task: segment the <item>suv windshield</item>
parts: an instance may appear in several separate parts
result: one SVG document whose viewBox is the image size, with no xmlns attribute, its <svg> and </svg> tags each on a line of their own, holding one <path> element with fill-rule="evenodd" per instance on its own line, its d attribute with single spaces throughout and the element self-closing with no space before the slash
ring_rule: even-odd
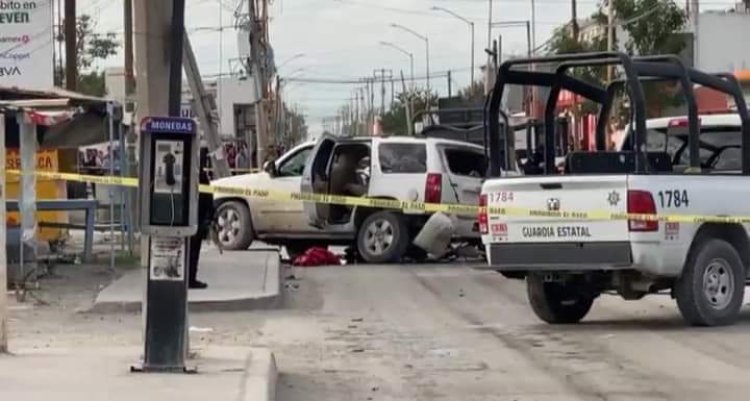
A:
<svg viewBox="0 0 750 401">
<path fill-rule="evenodd" d="M 716 171 L 741 171 L 741 127 L 725 126 L 723 127 L 707 127 L 701 129 L 700 140 L 700 152 L 701 166 Z M 664 129 L 649 129 L 647 139 L 647 150 L 653 152 L 667 152 L 675 165 L 689 165 L 689 153 L 687 148 L 688 134 L 681 129 L 677 130 Z"/>
<path fill-rule="evenodd" d="M 405 174 L 424 173 L 427 171 L 426 162 L 426 146 L 423 144 L 399 143 L 384 143 L 379 146 L 379 159 L 381 166 L 381 171 L 386 174 L 396 174 L 400 173 Z"/>
</svg>

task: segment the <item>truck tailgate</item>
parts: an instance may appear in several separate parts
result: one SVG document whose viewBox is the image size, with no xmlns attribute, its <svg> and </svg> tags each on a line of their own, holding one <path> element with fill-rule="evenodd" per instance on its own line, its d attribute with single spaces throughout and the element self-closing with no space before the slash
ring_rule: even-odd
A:
<svg viewBox="0 0 750 401">
<path fill-rule="evenodd" d="M 487 195 L 487 205 L 491 208 L 510 208 L 510 215 L 489 214 L 489 231 L 484 238 L 484 243 L 555 243 L 616 242 L 629 241 L 628 221 L 622 220 L 589 220 L 546 215 L 544 212 L 580 212 L 603 211 L 617 213 L 625 213 L 627 209 L 627 175 L 607 175 L 605 176 L 563 176 L 506 178 L 490 180 L 484 184 L 482 193 Z M 513 212 L 519 209 L 530 209 L 543 212 L 532 215 Z"/>
</svg>

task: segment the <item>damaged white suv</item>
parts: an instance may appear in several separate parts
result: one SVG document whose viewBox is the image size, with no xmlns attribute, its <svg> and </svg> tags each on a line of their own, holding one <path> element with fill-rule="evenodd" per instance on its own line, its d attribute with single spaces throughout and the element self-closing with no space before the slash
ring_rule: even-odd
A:
<svg viewBox="0 0 750 401">
<path fill-rule="evenodd" d="M 213 181 L 212 185 L 295 192 L 300 191 L 384 199 L 472 205 L 478 205 L 481 186 L 488 164 L 483 148 L 470 143 L 436 138 L 389 137 L 361 138 L 343 138 L 324 136 L 315 143 L 306 143 L 291 150 L 274 162 L 267 165 L 264 172 L 235 176 Z M 363 260 L 373 263 L 397 262 L 414 250 L 412 242 L 431 215 L 421 211 L 403 211 L 239 197 L 234 195 L 216 194 L 219 239 L 225 248 L 232 250 L 246 249 L 256 239 L 272 244 L 285 246 L 292 257 L 311 246 L 340 245 L 354 245 Z M 453 236 L 457 240 L 479 243 L 480 235 L 474 216 L 455 216 Z"/>
</svg>

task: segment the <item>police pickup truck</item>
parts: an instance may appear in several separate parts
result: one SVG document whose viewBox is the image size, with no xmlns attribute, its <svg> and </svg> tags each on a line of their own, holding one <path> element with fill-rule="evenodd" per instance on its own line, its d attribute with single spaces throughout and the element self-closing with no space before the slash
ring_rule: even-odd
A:
<svg viewBox="0 0 750 401">
<path fill-rule="evenodd" d="M 686 68 L 674 57 L 631 58 L 620 53 L 597 53 L 510 61 L 502 65 L 488 106 L 491 177 L 483 184 L 479 222 L 488 256 L 488 268 L 503 273 L 506 277 L 526 280 L 528 298 L 535 314 L 549 324 L 576 323 L 587 315 L 595 299 L 605 292 L 616 293 L 629 301 L 669 290 L 685 320 L 690 324 L 708 326 L 731 324 L 738 318 L 750 264 L 749 220 L 733 220 L 727 216 L 750 216 L 750 186 L 750 118 L 739 86 L 732 76 L 707 74 Z M 503 162 L 493 149 L 499 133 L 500 101 L 505 84 L 535 85 L 550 88 L 545 120 L 552 121 L 559 91 L 567 90 L 601 105 L 596 135 L 596 151 L 568 153 L 562 174 L 554 167 L 554 154 L 546 151 L 542 176 L 501 177 L 497 173 Z M 689 112 L 686 118 L 646 120 L 642 80 L 674 80 L 682 89 Z M 628 95 L 632 109 L 632 120 L 619 151 L 605 151 L 606 123 L 618 85 Z M 727 115 L 698 116 L 693 86 L 700 85 L 725 93 L 734 99 L 738 112 Z M 608 64 L 621 65 L 623 80 L 601 87 L 577 79 L 568 71 L 581 66 L 598 66 Z M 531 72 L 515 68 L 542 63 L 554 63 L 553 72 Z M 554 125 L 547 123 L 546 140 L 554 145 Z"/>
</svg>

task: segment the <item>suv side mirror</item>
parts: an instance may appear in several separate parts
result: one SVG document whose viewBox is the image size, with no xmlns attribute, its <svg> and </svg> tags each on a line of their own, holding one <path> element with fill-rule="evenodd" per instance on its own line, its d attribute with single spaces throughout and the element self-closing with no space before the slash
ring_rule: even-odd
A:
<svg viewBox="0 0 750 401">
<path fill-rule="evenodd" d="M 274 161 L 266 161 L 263 166 L 263 170 L 267 173 L 272 177 L 276 177 L 277 173 L 276 165 Z"/>
</svg>

